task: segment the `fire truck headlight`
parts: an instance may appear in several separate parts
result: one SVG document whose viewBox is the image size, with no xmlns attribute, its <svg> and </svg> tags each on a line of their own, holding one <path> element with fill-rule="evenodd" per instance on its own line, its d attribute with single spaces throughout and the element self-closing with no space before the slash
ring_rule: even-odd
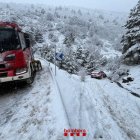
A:
<svg viewBox="0 0 140 140">
<path fill-rule="evenodd" d="M 23 74 L 27 72 L 27 68 L 20 68 L 16 70 L 16 75 L 18 75 Z"/>
<path fill-rule="evenodd" d="M 4 61 L 10 61 L 15 60 L 15 54 L 11 54 L 7 55 L 4 59 Z"/>
</svg>

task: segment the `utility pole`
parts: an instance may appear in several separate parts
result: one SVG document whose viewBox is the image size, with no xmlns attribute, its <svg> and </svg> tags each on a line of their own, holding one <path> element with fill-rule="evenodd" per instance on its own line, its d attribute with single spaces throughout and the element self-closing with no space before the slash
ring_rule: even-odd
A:
<svg viewBox="0 0 140 140">
<path fill-rule="evenodd" d="M 56 75 L 56 44 L 55 47 L 55 56 L 54 54 L 55 60 L 55 77 Z"/>
</svg>

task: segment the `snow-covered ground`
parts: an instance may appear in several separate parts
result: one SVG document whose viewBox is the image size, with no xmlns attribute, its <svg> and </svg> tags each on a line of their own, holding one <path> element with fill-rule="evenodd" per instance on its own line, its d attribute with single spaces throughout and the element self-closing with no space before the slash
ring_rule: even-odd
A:
<svg viewBox="0 0 140 140">
<path fill-rule="evenodd" d="M 139 140 L 140 135 L 139 130 L 140 132 L 140 115 L 139 117 L 140 109 L 140 99 L 130 94 L 130 92 L 126 90 L 119 87 L 116 83 L 112 83 L 107 79 L 101 80 L 91 79 L 90 77 L 86 77 L 86 81 L 81 83 L 80 77 L 74 75 L 70 75 L 62 70 L 57 70 L 56 80 L 59 86 L 66 109 L 70 123 L 72 128 L 77 128 L 86 129 L 88 133 L 86 139 L 89 140 L 93 140 L 93 139 L 97 140 L 101 139 L 106 140 Z M 55 67 L 52 65 L 52 70 Z"/>
<path fill-rule="evenodd" d="M 92 79 L 88 76 L 86 77 L 85 82 L 81 82 L 81 78 L 75 75 L 71 75 L 64 71 L 57 68 L 56 75 L 55 77 L 54 73 L 54 65 L 48 65 L 48 62 L 42 60 L 43 70 L 37 74 L 35 81 L 31 87 L 24 86 L 21 88 L 14 89 L 4 94 L 4 90 L 0 91 L 1 94 L 0 99 L 0 139 L 5 140 L 65 140 L 74 138 L 72 137 L 64 137 L 63 135 L 64 129 L 70 129 L 68 128 L 77 129 L 83 129 L 87 130 L 87 137 L 75 137 L 75 140 L 101 140 L 139 140 L 140 136 L 140 114 L 140 99 L 134 96 L 128 91 L 124 89 L 119 87 L 116 83 L 112 83 L 107 79 L 100 80 Z"/>
<path fill-rule="evenodd" d="M 61 140 L 63 135 L 64 128 L 69 128 L 68 122 L 66 116 L 66 114 L 63 108 L 60 97 L 55 86 L 49 70 L 48 67 L 47 63 L 42 61 L 43 66 L 43 70 L 37 74 L 34 84 L 30 87 L 25 86 L 21 89 L 14 89 L 8 93 L 4 93 L 3 94 L 4 90 L 0 92 L 1 93 L 0 100 L 0 139 L 3 140 Z"/>
<path fill-rule="evenodd" d="M 122 79 L 121 78 L 120 82 L 123 86 L 124 87 L 128 89 L 128 90 L 132 90 L 131 91 L 136 93 L 140 95 L 140 66 L 139 65 L 137 66 L 130 66 L 128 67 L 129 71 L 129 75 L 126 77 L 123 78 L 131 77 L 134 78 L 134 81 L 127 83 L 122 83 Z"/>
<path fill-rule="evenodd" d="M 101 48 L 101 54 L 107 58 L 113 58 L 118 56 L 119 57 L 123 54 L 119 51 L 113 49 L 115 48 L 112 48 L 112 44 L 108 41 L 107 40 L 103 40 L 104 44 L 103 42 L 103 46 L 104 46 L 102 50 Z"/>
</svg>

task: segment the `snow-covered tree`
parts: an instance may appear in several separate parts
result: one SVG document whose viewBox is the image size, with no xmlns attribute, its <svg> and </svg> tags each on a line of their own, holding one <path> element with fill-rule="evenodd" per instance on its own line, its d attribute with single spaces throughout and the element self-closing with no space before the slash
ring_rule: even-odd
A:
<svg viewBox="0 0 140 140">
<path fill-rule="evenodd" d="M 78 13 L 81 17 L 82 15 L 82 13 L 80 9 L 79 8 Z"/>
<path fill-rule="evenodd" d="M 51 13 L 47 13 L 46 19 L 49 21 L 54 21 L 54 15 Z"/>
<path fill-rule="evenodd" d="M 57 43 L 59 40 L 57 36 L 55 35 L 53 35 L 51 39 L 51 41 Z"/>
<path fill-rule="evenodd" d="M 124 58 L 124 62 L 128 64 L 135 63 L 140 63 L 140 44 L 139 46 L 140 42 L 140 25 L 139 27 L 140 23 L 140 0 L 139 0 L 136 6 L 131 10 L 130 15 L 127 22 L 125 26 L 126 30 L 126 32 L 124 36 L 123 34 L 122 40 L 123 50 Z"/>
<path fill-rule="evenodd" d="M 82 27 L 86 25 L 86 22 L 78 17 L 76 16 L 72 16 L 74 17 L 70 17 L 69 20 L 69 25 L 77 25 Z"/>
<path fill-rule="evenodd" d="M 64 41 L 64 45 L 65 43 L 67 47 L 71 47 L 72 43 L 73 44 L 75 40 L 75 36 L 72 32 L 66 36 Z"/>
<path fill-rule="evenodd" d="M 45 40 L 43 40 L 43 35 L 38 31 L 37 33 L 36 31 L 35 37 L 35 41 L 39 42 L 37 43 L 41 43 Z"/>
<path fill-rule="evenodd" d="M 44 15 L 46 11 L 44 10 L 46 9 L 41 9 L 41 13 Z"/>
</svg>

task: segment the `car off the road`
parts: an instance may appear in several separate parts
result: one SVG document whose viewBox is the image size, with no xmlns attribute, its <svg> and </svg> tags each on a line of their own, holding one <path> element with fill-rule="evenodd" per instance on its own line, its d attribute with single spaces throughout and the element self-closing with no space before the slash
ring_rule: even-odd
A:
<svg viewBox="0 0 140 140">
<path fill-rule="evenodd" d="M 107 77 L 105 73 L 102 71 L 95 71 L 91 72 L 91 78 L 102 79 L 106 77 Z"/>
</svg>

